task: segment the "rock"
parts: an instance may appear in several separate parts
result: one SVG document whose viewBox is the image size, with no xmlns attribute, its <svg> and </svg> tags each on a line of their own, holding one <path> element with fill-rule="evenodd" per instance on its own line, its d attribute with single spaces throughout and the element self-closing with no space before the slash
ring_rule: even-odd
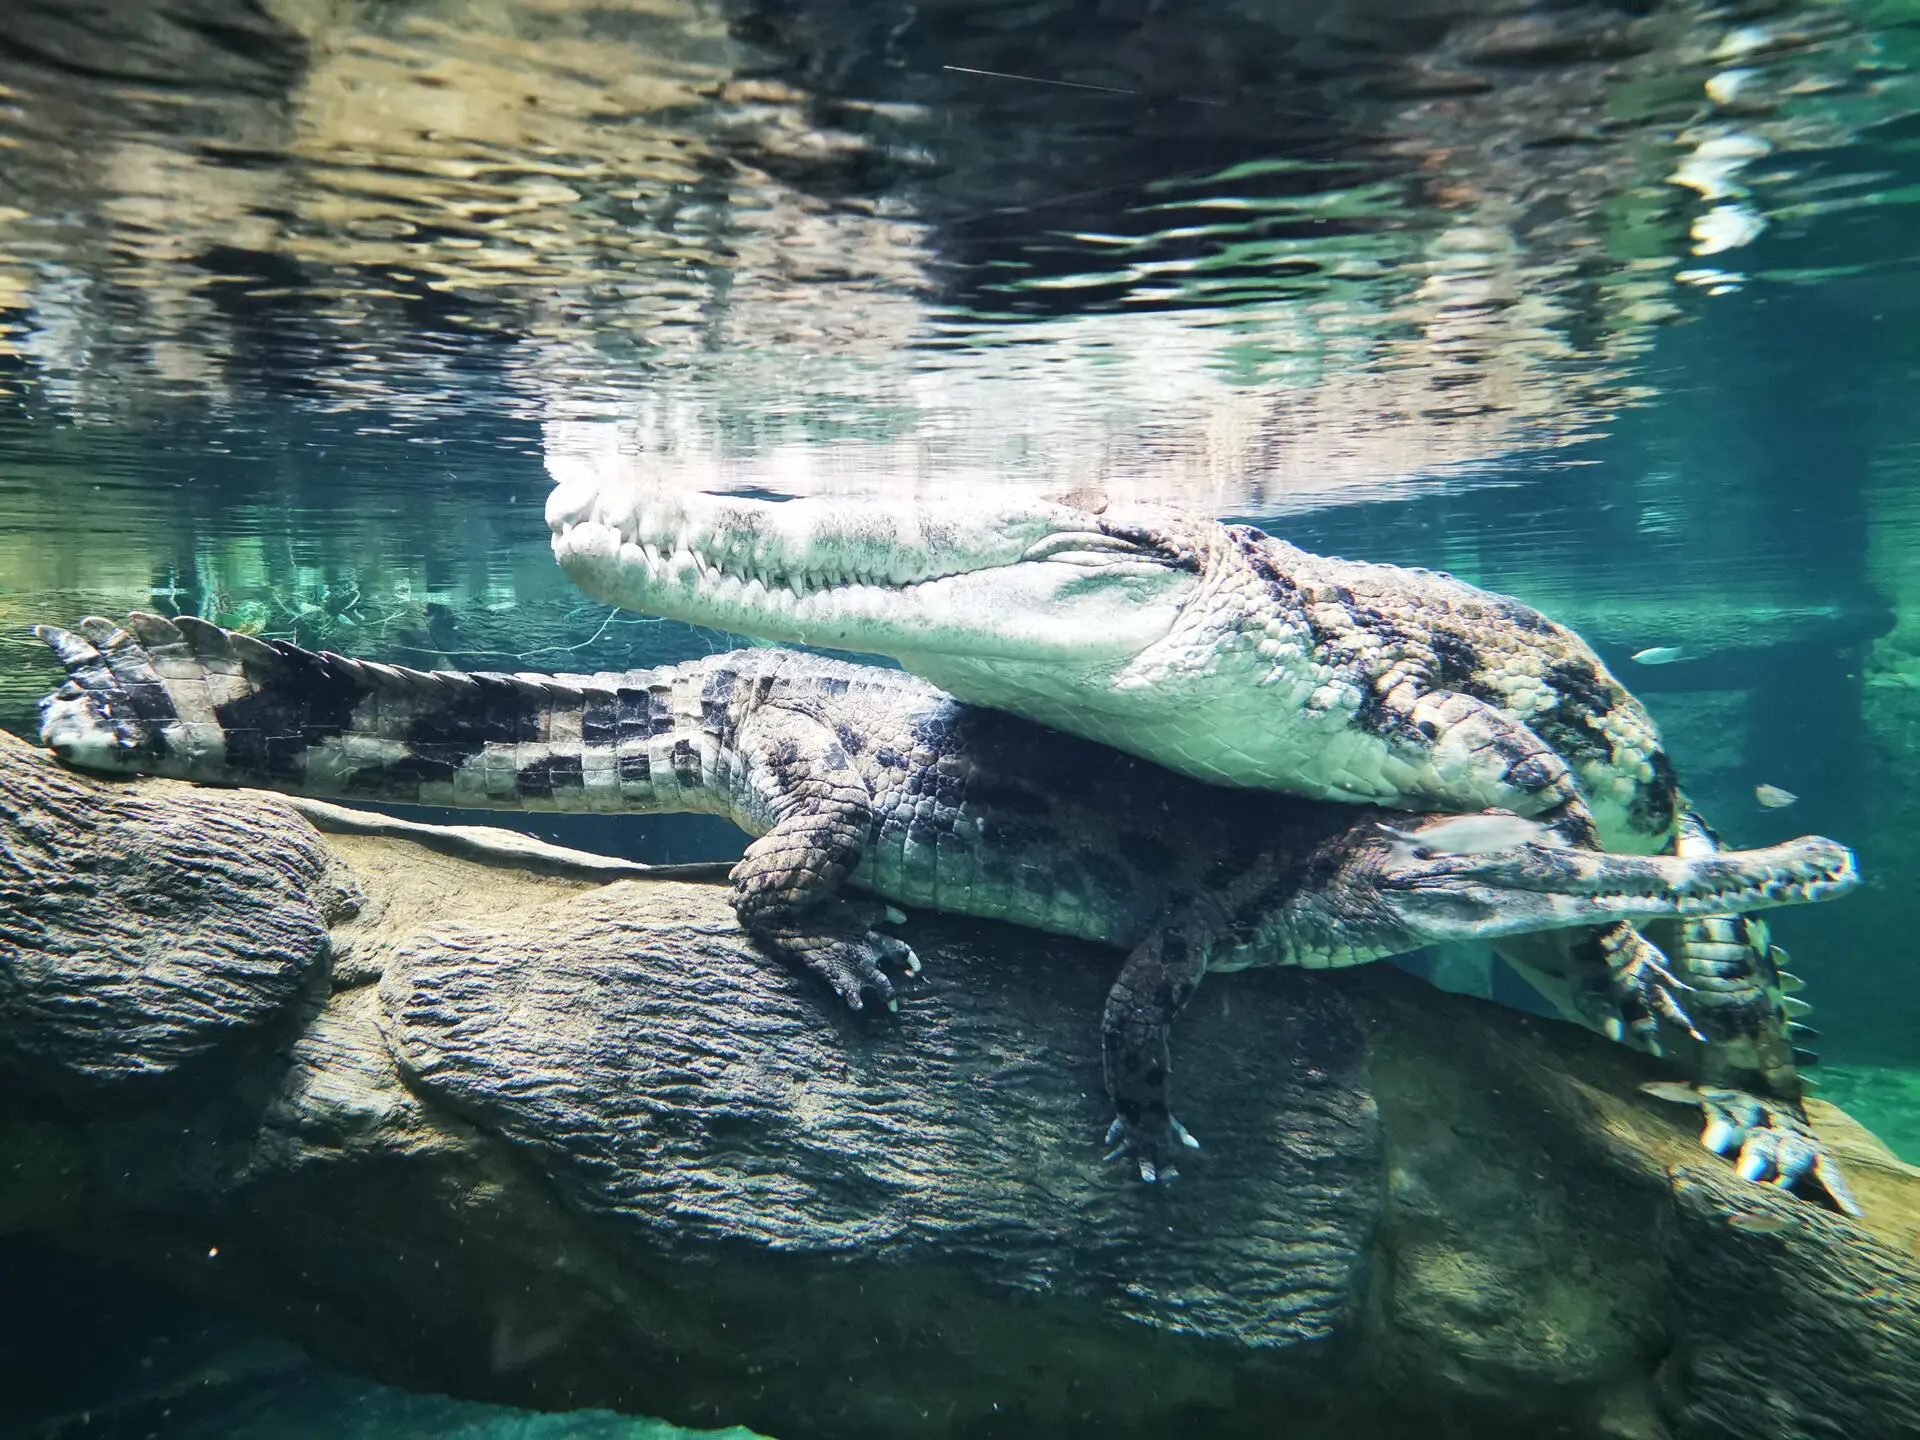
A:
<svg viewBox="0 0 1920 1440">
<path fill-rule="evenodd" d="M 203 793 L 179 800 L 165 787 L 138 787 L 103 803 L 100 785 L 45 763 L 11 763 L 0 796 L 0 949 L 10 961 L 0 972 L 0 1048 L 51 1069 L 99 1080 L 170 1071 L 229 1037 L 279 1017 L 329 953 L 328 923 L 352 911 L 352 890 L 315 832 L 290 810 L 254 799 Z"/>
<path fill-rule="evenodd" d="M 1234 975 L 1208 983 L 1177 1036 L 1184 1115 L 1208 1147 L 1174 1186 L 1148 1187 L 1100 1160 L 1099 1001 L 1117 960 L 1110 952 L 1003 927 L 925 916 L 908 928 L 929 972 L 894 1020 L 860 1021 L 750 949 L 718 888 L 489 855 L 476 828 L 449 854 L 402 832 L 318 835 L 273 796 L 77 779 L 20 743 L 0 740 L 0 875 L 32 866 L 45 894 L 81 893 L 109 837 L 142 826 L 148 875 L 172 852 L 204 867 L 195 887 L 128 881 L 58 905 L 16 886 L 0 929 L 0 1224 L 125 1262 L 375 1379 L 546 1409 L 591 1405 L 782 1436 L 1163 1435 L 1190 1421 L 1216 1434 L 1370 1437 L 1537 1431 L 1576 1437 L 1895 1436 L 1920 1413 L 1920 1178 L 1824 1107 L 1820 1131 L 1843 1151 L 1868 1217 L 1858 1225 L 1741 1181 L 1695 1144 L 1677 1110 L 1637 1095 L 1650 1063 L 1568 1027 L 1437 993 L 1392 970 Z M 131 913 L 151 914 L 169 979 L 138 993 L 150 1026 L 68 1024 L 56 999 L 88 943 Z"/>
</svg>

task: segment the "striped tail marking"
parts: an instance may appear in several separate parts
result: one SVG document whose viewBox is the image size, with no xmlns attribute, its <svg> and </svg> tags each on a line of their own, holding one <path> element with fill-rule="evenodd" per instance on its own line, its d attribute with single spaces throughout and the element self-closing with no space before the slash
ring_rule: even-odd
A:
<svg viewBox="0 0 1920 1440">
<path fill-rule="evenodd" d="M 196 620 L 135 613 L 125 628 L 91 617 L 75 633 L 44 625 L 34 630 L 68 669 L 69 682 L 42 703 L 42 740 L 76 767 L 326 795 L 470 808 L 621 812 L 724 809 L 724 786 L 713 786 L 721 747 L 705 692 L 714 679 L 693 665 L 588 677 L 416 671 L 255 639 Z"/>
</svg>

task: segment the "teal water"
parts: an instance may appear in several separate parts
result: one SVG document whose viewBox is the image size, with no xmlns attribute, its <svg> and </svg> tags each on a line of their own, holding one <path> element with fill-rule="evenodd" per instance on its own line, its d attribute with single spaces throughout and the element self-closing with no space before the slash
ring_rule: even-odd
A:
<svg viewBox="0 0 1920 1440">
<path fill-rule="evenodd" d="M 1052 491 L 1092 483 L 1260 524 L 1310 549 L 1437 568 L 1524 599 L 1583 632 L 1659 718 L 1693 799 L 1734 845 L 1828 833 L 1858 849 L 1867 883 L 1846 901 L 1773 920 L 1817 1004 L 1829 1095 L 1920 1164 L 1920 860 L 1920 105 L 1920 10 L 1902 0 L 1759 6 L 1380 7 L 831 4 L 590 4 L 551 0 L 51 5 L 27 0 L 0 14 L 0 726 L 24 734 L 57 674 L 24 626 L 147 607 L 398 664 L 510 669 L 631 667 L 713 652 L 729 639 L 589 604 L 553 568 L 539 512 L 552 475 L 581 464 L 643 466 L 668 481 L 778 495 Z M 244 1331 L 182 1369 L 184 1389 L 146 1384 L 157 1350 L 128 1351 L 0 1412 L 0 1431 L 53 1435 L 653 1435 L 646 1423 L 443 1408 L 293 1362 L 225 1364 L 258 1338 Z M 720 823 L 679 816 L 642 826 L 533 820 L 539 834 L 652 862 L 730 856 L 739 839 Z M 17 1237 L 0 1259 L 26 1293 L 67 1293 L 73 1277 Z M 159 1296 L 144 1322 L 155 1338 L 190 1331 Z M 1648 667 L 1633 654 L 1677 645 L 1685 660 Z M 1757 804 L 1759 784 L 1798 796 L 1786 810 Z"/>
</svg>

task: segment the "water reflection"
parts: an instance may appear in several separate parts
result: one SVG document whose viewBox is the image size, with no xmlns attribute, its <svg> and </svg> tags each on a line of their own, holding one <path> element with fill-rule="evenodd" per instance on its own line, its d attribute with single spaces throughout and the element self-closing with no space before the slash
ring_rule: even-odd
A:
<svg viewBox="0 0 1920 1440">
<path fill-rule="evenodd" d="M 1862 6 L 1562 8 L 1516 17 L 1479 3 L 1141 7 L 718 3 L 701 0 L 262 0 L 261 5 L 26 2 L 0 19 L 0 395 L 36 414 L 121 421 L 284 398 L 353 430 L 412 435 L 471 416 L 533 423 L 619 419 L 625 439 L 690 470 L 753 460 L 764 484 L 941 484 L 1019 476 L 1139 483 L 1222 509 L 1272 510 L 1301 495 L 1460 464 L 1580 431 L 1645 391 L 1634 368 L 1653 328 L 1740 286 L 1806 277 L 1750 275 L 1740 262 L 1755 237 L 1905 197 L 1837 147 L 1911 105 L 1910 34 Z"/>
</svg>

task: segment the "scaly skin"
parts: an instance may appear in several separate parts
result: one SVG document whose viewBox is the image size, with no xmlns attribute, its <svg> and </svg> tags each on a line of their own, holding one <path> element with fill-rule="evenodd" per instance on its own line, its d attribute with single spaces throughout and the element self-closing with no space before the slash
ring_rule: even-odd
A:
<svg viewBox="0 0 1920 1440">
<path fill-rule="evenodd" d="M 964 700 L 1025 716 L 1214 782 L 1401 808 L 1465 812 L 1496 806 L 1541 819 L 1568 843 L 1637 852 L 1713 848 L 1708 832 L 1687 812 L 1654 722 L 1577 635 L 1522 604 L 1432 572 L 1315 556 L 1259 531 L 1150 506 L 1113 507 L 1095 493 L 1042 502 L 760 501 L 576 481 L 555 489 L 546 508 L 557 560 L 588 594 L 631 609 L 760 637 L 884 654 Z M 1696 992 L 1696 1017 L 1676 1003 L 1641 1007 L 1626 1038 L 1658 1052 L 1661 1031 L 1720 1041 L 1716 1082 L 1746 1077 L 1797 1105 L 1796 1036 L 1764 929 L 1724 918 L 1672 929 L 1666 946 Z M 1599 938 L 1624 988 L 1660 974 L 1665 959 L 1629 926 Z"/>
<path fill-rule="evenodd" d="M 887 655 L 962 700 L 1007 710 L 1216 783 L 1416 810 L 1552 813 L 1583 796 L 1607 848 L 1648 852 L 1668 846 L 1679 812 L 1675 775 L 1651 719 L 1578 636 L 1525 606 L 1436 573 L 1314 556 L 1258 531 L 1153 507 L 1056 504 L 777 502 L 563 485 L 546 508 L 558 563 L 589 595 L 626 608 L 765 638 Z"/>
<path fill-rule="evenodd" d="M 1830 898 L 1856 883 L 1851 854 L 1825 839 L 1695 857 L 1613 855 L 1540 842 L 1478 857 L 1431 853 L 1382 831 L 1382 812 L 1249 790 L 1221 790 L 1001 713 L 965 706 L 911 676 L 789 652 L 751 650 L 653 670 L 586 676 L 421 673 L 256 641 L 195 621 L 134 614 L 123 631 L 103 619 L 35 630 L 68 667 L 70 682 L 43 703 L 43 739 L 72 765 L 320 795 L 482 808 L 617 813 L 699 811 L 724 815 L 756 838 L 732 874 L 741 922 L 770 950 L 824 977 L 856 1009 L 867 992 L 893 999 L 882 961 L 918 966 L 906 946 L 873 930 L 871 910 L 838 896 L 844 883 L 889 900 L 1073 935 L 1129 951 L 1102 1022 L 1108 1081 L 1120 1118 L 1117 1133 L 1147 1176 L 1166 1175 L 1188 1138 L 1167 1107 L 1170 1026 L 1206 971 L 1262 965 L 1347 966 L 1449 940 L 1523 936 L 1638 919 L 1674 919 Z M 1561 989 L 1588 999 L 1571 1010 L 1598 1029 L 1614 1004 L 1657 1005 L 1665 981 L 1623 994 L 1598 947 L 1577 942 L 1524 965 L 1553 967 Z M 1837 1200 L 1846 1193 L 1837 1171 L 1817 1152 L 1795 1173 L 1764 1172 L 1784 1184 L 1810 1176 Z"/>
</svg>

